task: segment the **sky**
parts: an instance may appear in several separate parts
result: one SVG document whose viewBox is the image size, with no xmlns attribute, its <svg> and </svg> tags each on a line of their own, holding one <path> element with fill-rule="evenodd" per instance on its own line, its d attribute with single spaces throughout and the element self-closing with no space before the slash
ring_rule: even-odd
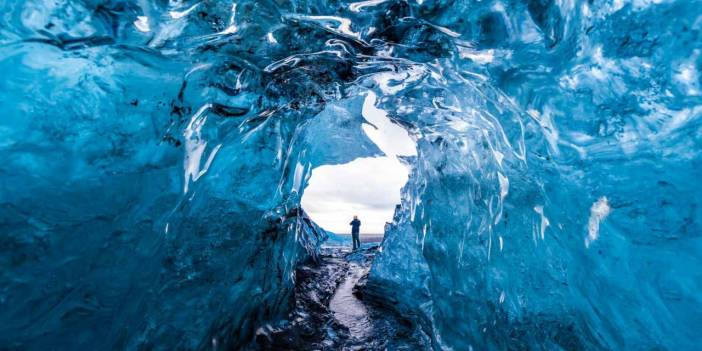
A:
<svg viewBox="0 0 702 351">
<path fill-rule="evenodd" d="M 349 223 L 354 215 L 358 215 L 362 223 L 361 234 L 383 234 L 385 222 L 391 221 L 396 204 L 400 204 L 400 189 L 408 181 L 408 170 L 396 157 L 416 155 L 415 144 L 404 129 L 390 121 L 385 111 L 375 107 L 376 95 L 367 91 L 363 106 L 362 113 L 367 122 L 372 123 L 377 129 L 368 124 L 362 124 L 363 132 L 387 155 L 383 157 L 367 158 L 358 158 L 351 162 L 340 165 L 324 165 L 314 169 L 302 199 L 302 206 L 313 221 L 327 230 L 340 234 L 350 233 Z"/>
</svg>

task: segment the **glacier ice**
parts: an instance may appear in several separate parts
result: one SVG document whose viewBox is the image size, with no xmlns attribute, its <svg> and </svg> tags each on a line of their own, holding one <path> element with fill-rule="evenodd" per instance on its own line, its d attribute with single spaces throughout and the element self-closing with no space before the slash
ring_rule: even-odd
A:
<svg viewBox="0 0 702 351">
<path fill-rule="evenodd" d="M 314 256 L 325 235 L 299 208 L 299 197 L 312 165 L 336 157 L 299 154 L 306 144 L 304 136 L 319 132 L 319 128 L 305 127 L 312 117 L 326 110 L 324 93 L 333 98 L 339 89 L 332 74 L 319 75 L 314 72 L 267 73 L 242 57 L 224 53 L 249 45 L 230 42 L 228 50 L 221 46 L 231 38 L 210 35 L 220 22 L 213 20 L 231 11 L 220 4 L 105 1 L 5 1 L 0 7 L 3 11 L 0 98 L 6 107 L 0 126 L 2 136 L 0 193 L 2 238 L 1 249 L 0 346 L 19 349 L 190 349 L 210 347 L 235 348 L 249 340 L 257 325 L 286 314 L 296 263 Z M 369 151 L 354 144 L 346 148 L 351 156 L 366 156 Z M 263 29 L 254 23 L 238 31 L 254 33 Z M 334 63 L 334 57 L 318 62 L 320 67 Z"/>
<path fill-rule="evenodd" d="M 454 56 L 423 66 L 423 77 L 385 97 L 381 107 L 396 112 L 396 118 L 411 123 L 418 138 L 418 154 L 410 180 L 403 193 L 403 205 L 369 276 L 369 287 L 376 295 L 401 294 L 397 307 L 418 316 L 436 348 L 467 349 L 651 349 L 694 350 L 701 340 L 697 331 L 702 326 L 700 296 L 700 198 L 700 116 L 699 74 L 685 70 L 699 65 L 701 7 L 690 2 L 568 2 L 530 1 L 523 4 L 494 2 L 452 4 L 433 14 L 431 23 L 456 31 L 471 44 L 456 47 L 458 59 Z"/>
<path fill-rule="evenodd" d="M 3 107 L 0 131 L 0 349 L 221 349 L 247 346 L 258 326 L 287 315 L 297 263 L 314 258 L 326 234 L 301 209 L 300 200 L 313 168 L 384 153 L 363 134 L 363 104 L 367 96 L 416 142 L 416 155 L 402 158 L 412 171 L 394 219 L 368 277 L 367 292 L 417 320 L 435 349 L 649 349 L 694 350 L 702 340 L 702 269 L 700 180 L 702 7 L 698 1 L 411 0 L 363 1 L 292 1 L 0 0 L 0 101 Z"/>
</svg>

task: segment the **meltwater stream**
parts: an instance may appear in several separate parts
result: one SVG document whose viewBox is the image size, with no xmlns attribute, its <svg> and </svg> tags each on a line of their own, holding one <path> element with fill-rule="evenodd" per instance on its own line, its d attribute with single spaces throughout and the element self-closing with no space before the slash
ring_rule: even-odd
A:
<svg viewBox="0 0 702 351">
<path fill-rule="evenodd" d="M 354 290 L 359 281 L 368 271 L 368 267 L 362 267 L 355 263 L 350 263 L 347 275 L 337 289 L 329 303 L 329 307 L 337 321 L 349 330 L 351 338 L 360 341 L 365 341 L 372 332 L 372 326 L 369 314 L 365 304 L 354 295 Z"/>
<path fill-rule="evenodd" d="M 387 308 L 386 300 L 382 298 L 378 299 L 364 295 L 364 288 L 366 275 L 378 250 L 377 244 L 365 244 L 361 250 L 353 252 L 347 246 L 322 246 L 319 262 L 301 265 L 298 269 L 299 279 L 294 290 L 295 308 L 287 318 L 274 324 L 265 325 L 257 330 L 256 343 L 249 345 L 249 349 L 280 350 L 422 350 L 428 348 L 429 338 L 420 332 L 412 319 L 404 317 Z"/>
</svg>

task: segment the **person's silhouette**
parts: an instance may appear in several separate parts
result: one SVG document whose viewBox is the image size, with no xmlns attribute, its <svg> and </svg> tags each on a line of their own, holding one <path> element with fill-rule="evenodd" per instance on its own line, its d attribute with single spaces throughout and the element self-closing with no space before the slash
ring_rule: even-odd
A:
<svg viewBox="0 0 702 351">
<path fill-rule="evenodd" d="M 358 220 L 358 216 L 354 215 L 353 219 L 350 223 L 350 224 L 352 228 L 352 232 L 353 250 L 355 250 L 361 246 L 360 243 L 360 228 L 361 222 L 362 221 Z"/>
</svg>

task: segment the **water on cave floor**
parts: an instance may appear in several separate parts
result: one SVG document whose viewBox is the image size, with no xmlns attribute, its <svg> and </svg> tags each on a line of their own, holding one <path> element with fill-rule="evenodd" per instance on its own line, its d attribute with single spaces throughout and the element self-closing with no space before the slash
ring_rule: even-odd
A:
<svg viewBox="0 0 702 351">
<path fill-rule="evenodd" d="M 359 281 L 368 271 L 367 267 L 362 267 L 355 263 L 350 263 L 348 272 L 342 283 L 338 287 L 329 303 L 329 307 L 337 321 L 349 330 L 351 339 L 356 340 L 365 340 L 369 336 L 372 325 L 368 311 L 364 303 L 353 294 L 353 291 Z"/>
<path fill-rule="evenodd" d="M 295 310 L 287 320 L 275 325 L 264 326 L 257 331 L 256 344 L 249 346 L 253 349 L 276 350 L 284 349 L 289 350 L 414 350 L 427 349 L 427 339 L 411 321 L 388 309 L 385 300 L 363 295 L 363 287 L 368 271 L 378 248 L 377 243 L 367 243 L 359 250 L 353 251 L 347 246 L 323 246 L 319 263 L 310 262 L 297 269 L 299 278 L 295 290 Z"/>
</svg>

